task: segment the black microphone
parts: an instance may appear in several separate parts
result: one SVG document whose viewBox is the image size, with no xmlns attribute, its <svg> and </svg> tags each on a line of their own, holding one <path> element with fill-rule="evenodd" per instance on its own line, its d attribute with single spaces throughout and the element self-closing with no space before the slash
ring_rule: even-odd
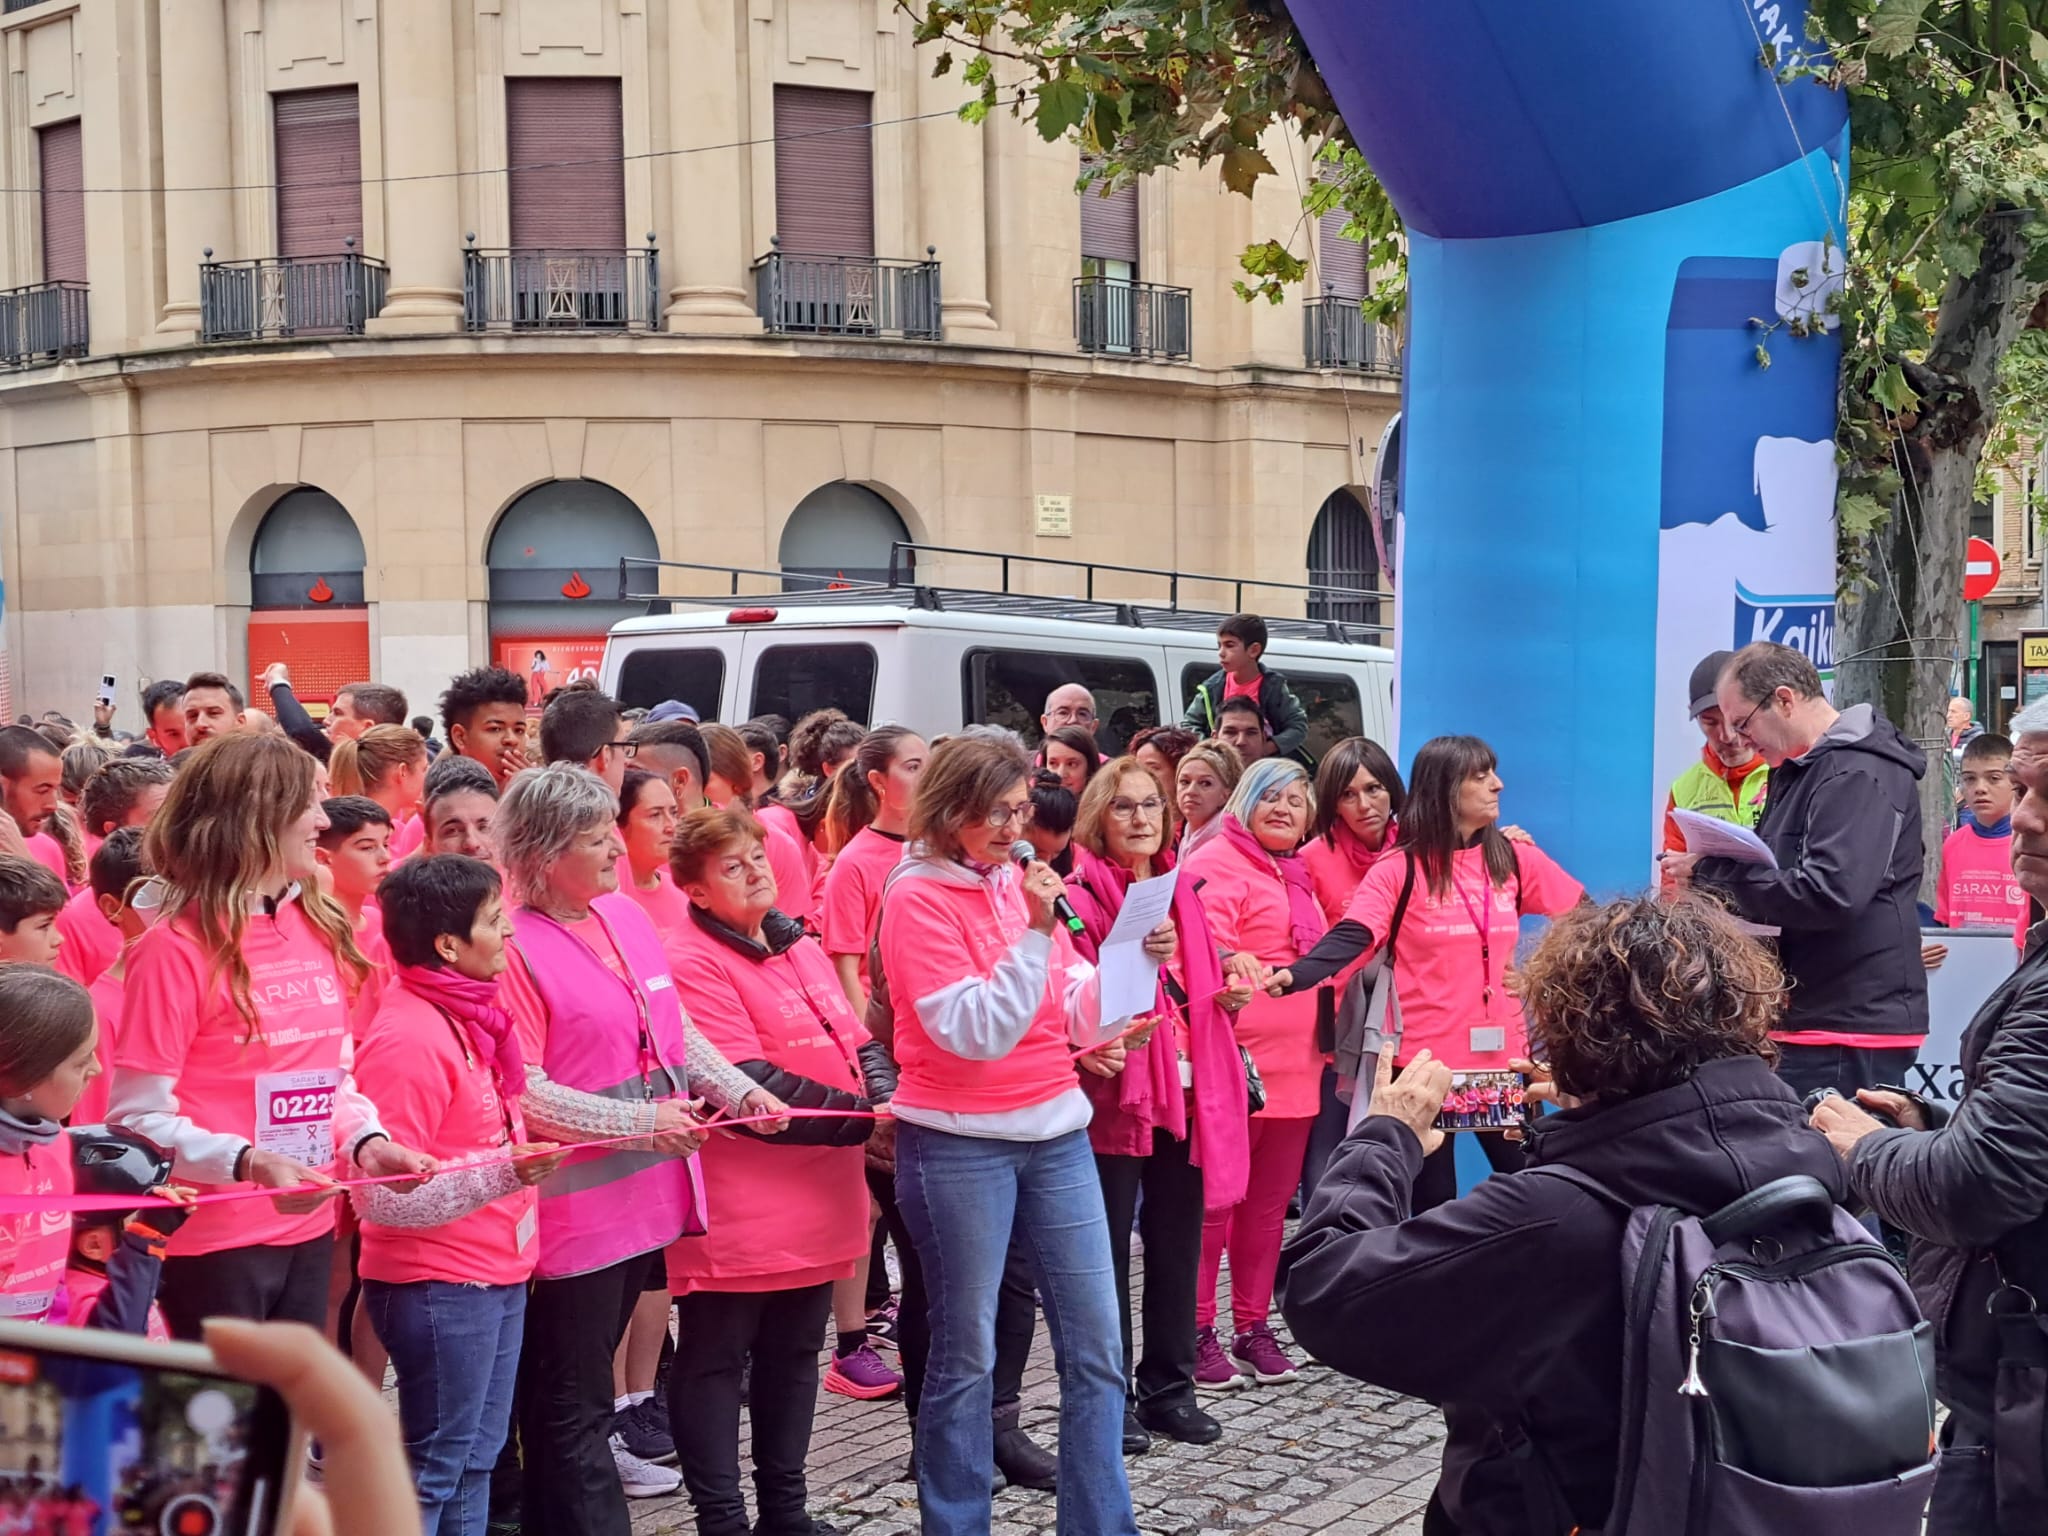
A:
<svg viewBox="0 0 2048 1536">
<path fill-rule="evenodd" d="M 1084 932 L 1084 925 L 1065 896 L 1061 895 L 1054 900 L 1053 907 L 1056 918 L 1075 934 Z M 1020 839 L 1012 843 L 1010 851 L 1013 858 L 1022 865 L 1041 861 L 1034 845 L 1027 840 Z"/>
</svg>

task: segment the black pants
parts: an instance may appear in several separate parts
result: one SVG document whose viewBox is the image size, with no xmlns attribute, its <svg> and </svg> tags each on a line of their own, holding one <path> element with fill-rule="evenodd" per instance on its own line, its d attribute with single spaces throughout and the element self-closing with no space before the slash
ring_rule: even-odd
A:
<svg viewBox="0 0 2048 1536">
<path fill-rule="evenodd" d="M 630 1520 L 609 1444 L 614 1402 L 613 1358 L 645 1286 L 650 1256 L 638 1255 L 582 1276 L 534 1281 L 527 1310 L 521 1367 L 520 1438 L 524 1467 L 524 1536 L 630 1536 Z"/>
<path fill-rule="evenodd" d="M 1502 1133 L 1461 1131 L 1448 1133 L 1439 1149 L 1426 1157 L 1413 1187 L 1412 1213 L 1417 1214 L 1446 1204 L 1457 1198 L 1456 1144 L 1462 1136 L 1475 1136 L 1494 1171 L 1509 1172 L 1524 1166 L 1525 1154 L 1521 1145 L 1507 1140 Z"/>
<path fill-rule="evenodd" d="M 331 1232 L 297 1244 L 247 1247 L 163 1260 L 158 1296 L 167 1325 L 176 1339 L 199 1340 L 203 1318 L 222 1316 L 252 1320 L 301 1322 L 324 1334 L 327 1314 L 327 1295 L 336 1237 Z"/>
<path fill-rule="evenodd" d="M 1014 1427 L 1020 1414 L 1022 1383 L 1035 1332 L 1037 1300 L 1029 1259 L 1013 1235 L 997 1300 L 993 1378 L 993 1422 L 1000 1427 Z M 913 1427 L 916 1423 L 930 1347 L 929 1313 L 921 1267 L 914 1244 L 896 1203 L 892 1175 L 870 1170 L 869 1183 L 881 1207 L 883 1223 L 896 1247 L 902 1278 L 898 1313 L 900 1366 L 904 1382 L 902 1398 Z"/>
<path fill-rule="evenodd" d="M 758 1292 L 693 1291 L 676 1299 L 679 1330 L 686 1343 L 670 1370 L 670 1419 L 681 1471 L 696 1513 L 698 1536 L 748 1536 L 749 1526 L 740 1485 L 739 1441 L 741 1367 L 752 1357 L 747 1401 L 760 1533 L 807 1532 L 805 1463 L 810 1445 L 832 1286 L 827 1282 L 794 1290 Z"/>
<path fill-rule="evenodd" d="M 885 1253 L 889 1238 L 889 1229 L 885 1223 L 877 1221 L 871 1237 L 870 1266 L 864 1299 L 865 1309 L 871 1313 L 885 1305 L 890 1298 L 891 1290 L 888 1276 Z M 870 1185 L 879 1175 L 875 1170 L 869 1170 Z"/>
<path fill-rule="evenodd" d="M 1883 1084 L 1903 1085 L 1917 1055 L 1917 1046 L 1880 1049 L 1847 1046 L 1781 1044 L 1778 1076 L 1802 1098 L 1816 1089 L 1828 1087 L 1851 1099 L 1858 1089 L 1876 1087 Z"/>
<path fill-rule="evenodd" d="M 1106 1209 L 1118 1296 L 1125 1375 L 1135 1404 L 1162 1408 L 1195 1402 L 1196 1294 L 1204 1218 L 1202 1173 L 1189 1160 L 1187 1143 L 1156 1129 L 1150 1156 L 1095 1155 Z M 1135 1214 L 1144 1246 L 1143 1354 L 1134 1363 L 1129 1270 L 1132 1227 Z"/>
<path fill-rule="evenodd" d="M 1321 1077 L 1319 1107 L 1306 1151 L 1300 1189 L 1300 1204 L 1304 1212 L 1332 1156 L 1345 1137 L 1352 1106 L 1342 1101 L 1337 1094 L 1338 1077 L 1335 1066 L 1326 1063 Z"/>
</svg>

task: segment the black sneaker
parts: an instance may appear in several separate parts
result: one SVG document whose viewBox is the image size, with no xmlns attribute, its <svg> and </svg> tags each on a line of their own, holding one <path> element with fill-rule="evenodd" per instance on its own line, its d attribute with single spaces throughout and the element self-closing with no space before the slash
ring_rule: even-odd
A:
<svg viewBox="0 0 2048 1536">
<path fill-rule="evenodd" d="M 1211 1444 L 1221 1437 L 1222 1429 L 1218 1421 L 1192 1404 L 1175 1404 L 1163 1407 L 1140 1407 L 1137 1416 L 1142 1425 L 1153 1432 L 1184 1443 L 1199 1445 Z"/>
<path fill-rule="evenodd" d="M 672 1437 L 660 1429 L 642 1409 L 645 1404 L 636 1404 L 615 1413 L 612 1425 L 612 1434 L 634 1458 L 653 1465 L 673 1464 L 678 1457 Z"/>
<path fill-rule="evenodd" d="M 1151 1436 L 1135 1412 L 1127 1406 L 1123 1421 L 1122 1442 L 1122 1451 L 1125 1456 L 1141 1455 L 1151 1448 Z"/>
</svg>

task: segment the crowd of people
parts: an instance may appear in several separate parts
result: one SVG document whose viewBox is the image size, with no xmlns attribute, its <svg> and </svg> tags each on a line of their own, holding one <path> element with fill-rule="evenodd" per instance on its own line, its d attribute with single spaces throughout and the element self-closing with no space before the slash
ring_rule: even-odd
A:
<svg viewBox="0 0 2048 1536">
<path fill-rule="evenodd" d="M 1599 1527 L 1612 1494 L 1618 1299 L 1587 1281 L 1619 1238 L 1612 1211 L 1549 1180 L 1489 1180 L 1460 1200 L 1456 1140 L 1507 1172 L 1598 1143 L 1618 1177 L 1658 1179 L 1695 1116 L 1716 1145 L 1755 1135 L 1756 1159 L 1687 1165 L 1662 1189 L 1703 1212 L 1784 1167 L 1857 1188 L 1899 1229 L 1988 1247 L 1980 1189 L 1937 1200 L 1956 1128 L 1903 1142 L 1856 1106 L 1921 1116 L 1897 1087 L 1926 1029 L 1916 748 L 1866 707 L 1836 714 L 1803 656 L 1769 644 L 1704 659 L 1693 686 L 1706 752 L 1671 804 L 1758 828 L 1773 866 L 1666 849 L 1660 894 L 1602 908 L 1521 829 L 1503 824 L 1500 764 L 1476 736 L 1423 743 L 1405 779 L 1381 744 L 1355 737 L 1306 762 L 1302 706 L 1263 656 L 1264 624 L 1237 615 L 1183 721 L 1098 740 L 1094 699 L 1073 683 L 1047 698 L 1035 740 L 979 724 L 938 740 L 830 710 L 721 725 L 674 701 L 634 710 L 582 683 L 532 701 L 527 678 L 492 667 L 453 678 L 431 720 L 384 684 L 351 684 L 316 723 L 276 666 L 261 711 L 216 672 L 148 689 L 141 735 L 49 718 L 0 729 L 0 1152 L 0 1190 L 57 1196 L 85 1186 L 86 1147 L 155 1150 L 119 1190 L 275 1193 L 0 1230 L 0 1303 L 8 1314 L 201 1338 L 207 1318 L 298 1321 L 330 1335 L 376 1386 L 391 1370 L 423 1528 L 452 1535 L 627 1536 L 629 1498 L 687 1492 L 701 1536 L 811 1536 L 806 1471 L 819 1386 L 905 1405 L 924 1530 L 986 1533 L 996 1478 L 1055 1491 L 1063 1531 L 1137 1536 L 1125 1461 L 1160 1437 L 1201 1445 L 1223 1434 L 1204 1396 L 1284 1386 L 1300 1368 L 1272 1325 L 1281 1290 L 1295 1337 L 1344 1370 L 1449 1405 L 1454 1447 L 1431 1530 L 1524 1530 L 1488 1513 L 1494 1421 L 1554 1386 L 1544 1440 L 1577 1524 Z M 2021 885 L 2048 892 L 2045 720 L 2017 749 L 1980 737 L 1963 751 L 1967 811 L 1944 919 L 1996 919 L 1977 844 L 2010 838 Z M 1168 916 L 1141 939 L 1157 983 L 1146 1007 L 1109 1013 L 1097 964 L 1133 888 L 1173 872 Z M 1040 1310 L 1056 1347 L 1060 1435 L 1051 1454 L 1019 1426 L 1021 1379 Z M 1551 1284 L 1587 1348 L 1535 1344 L 1481 1294 Z M 2001 1163 L 1999 1187 L 2042 1208 L 2047 1159 Z M 1535 957 L 1515 963 L 1527 916 L 1557 920 Z M 1815 1122 L 1849 1153 L 1847 1179 L 1799 1099 L 1827 1089 Z M 1774 958 L 1725 913 L 1777 929 Z M 1134 1237 L 1142 1243 L 1142 1316 L 1132 1325 Z M 1553 1231 L 1585 1246 L 1584 1264 L 1547 1250 Z"/>
</svg>

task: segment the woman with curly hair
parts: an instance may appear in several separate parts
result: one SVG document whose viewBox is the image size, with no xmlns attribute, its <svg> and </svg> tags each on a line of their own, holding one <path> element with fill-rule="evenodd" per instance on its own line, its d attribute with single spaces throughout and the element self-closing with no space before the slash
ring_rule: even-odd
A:
<svg viewBox="0 0 2048 1536">
<path fill-rule="evenodd" d="M 1775 1076 L 1769 1030 L 1783 1009 L 1784 981 L 1776 961 L 1717 906 L 1694 897 L 1670 903 L 1646 894 L 1561 915 L 1519 974 L 1533 1057 L 1531 1094 L 1558 1105 L 1527 1131 L 1528 1169 L 1486 1180 L 1463 1199 L 1414 1215 L 1413 1190 L 1426 1156 L 1445 1140 L 1432 1125 L 1452 1083 L 1449 1069 L 1420 1049 L 1395 1079 L 1387 1056 L 1367 1116 L 1333 1156 L 1292 1244 L 1285 1314 L 1297 1340 L 1319 1359 L 1360 1380 L 1442 1404 L 1450 1428 L 1444 1468 L 1423 1528 L 1476 1535 L 1529 1530 L 1524 1492 L 1499 1431 L 1520 1423 L 1579 1527 L 1596 1530 L 1608 1519 L 1619 1452 L 1624 1304 L 1619 1253 L 1628 1216 L 1620 1205 L 1663 1204 L 1702 1216 L 1775 1179 L 1804 1173 L 1842 1199 L 1845 1179 L 1826 1141 L 1807 1127 L 1798 1097 Z M 1563 1167 L 1606 1186 L 1615 1204 L 1538 1168 Z"/>
</svg>

